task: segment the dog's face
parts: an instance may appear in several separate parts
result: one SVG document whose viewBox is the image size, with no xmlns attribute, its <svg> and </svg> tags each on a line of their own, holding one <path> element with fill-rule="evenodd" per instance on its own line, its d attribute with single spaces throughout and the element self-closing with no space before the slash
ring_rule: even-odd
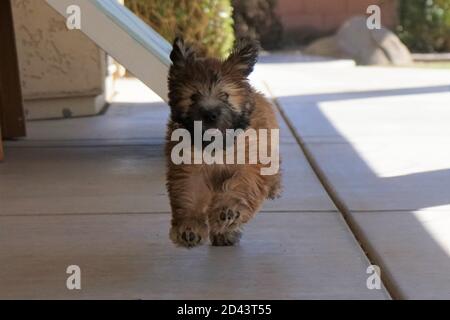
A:
<svg viewBox="0 0 450 320">
<path fill-rule="evenodd" d="M 172 120 L 193 133 L 194 121 L 202 121 L 204 131 L 211 129 L 217 129 L 224 133 L 226 129 L 246 129 L 249 124 L 251 113 L 254 107 L 252 96 L 253 90 L 248 82 L 248 77 L 253 70 L 258 56 L 258 44 L 245 40 L 239 41 L 227 60 L 223 61 L 216 59 L 198 57 L 195 48 L 184 43 L 182 39 L 177 38 L 174 42 L 171 57 L 173 64 L 170 69 L 169 78 L 169 104 L 171 108 Z"/>
</svg>

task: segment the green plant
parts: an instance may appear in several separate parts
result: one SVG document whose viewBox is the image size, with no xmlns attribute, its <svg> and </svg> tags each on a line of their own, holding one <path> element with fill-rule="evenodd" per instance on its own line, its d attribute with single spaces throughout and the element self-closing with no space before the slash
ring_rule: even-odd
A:
<svg viewBox="0 0 450 320">
<path fill-rule="evenodd" d="M 412 50 L 418 52 L 435 52 L 450 51 L 450 0 L 400 0 L 399 7 L 399 25 L 397 31 L 403 42 Z"/>
<path fill-rule="evenodd" d="M 169 41 L 172 42 L 176 35 L 182 35 L 186 41 L 195 43 L 205 55 L 213 57 L 225 58 L 228 54 L 232 47 L 234 42 L 234 37 L 232 11 L 232 7 L 229 0 L 125 0 L 125 5 Z"/>
</svg>

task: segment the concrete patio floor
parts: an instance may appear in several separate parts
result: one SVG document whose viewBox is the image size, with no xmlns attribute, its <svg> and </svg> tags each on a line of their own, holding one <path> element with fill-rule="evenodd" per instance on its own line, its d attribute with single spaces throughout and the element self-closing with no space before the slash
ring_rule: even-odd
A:
<svg viewBox="0 0 450 320">
<path fill-rule="evenodd" d="M 175 248 L 168 239 L 170 213 L 164 183 L 165 164 L 162 152 L 168 108 L 136 80 L 122 81 L 117 96 L 104 116 L 64 120 L 30 122 L 28 139 L 6 143 L 6 159 L 0 167 L 0 298 L 62 299 L 95 298 L 156 299 L 374 299 L 407 298 L 450 298 L 450 221 L 449 217 L 450 185 L 449 111 L 445 109 L 450 97 L 448 72 L 403 69 L 359 68 L 347 63 L 325 64 L 307 64 L 285 57 L 281 59 L 264 58 L 253 78 L 256 85 L 274 96 L 280 109 L 281 136 L 285 191 L 281 199 L 266 204 L 262 212 L 247 227 L 241 245 L 231 248 L 202 247 L 190 250 Z M 380 265 L 387 289 L 369 290 L 366 285 L 368 266 L 373 263 Z M 66 290 L 66 267 L 79 264 L 82 271 L 82 291 Z"/>
<path fill-rule="evenodd" d="M 316 173 L 324 183 L 371 260 L 379 265 L 389 291 L 394 298 L 415 299 L 450 299 L 450 72 L 446 70 L 425 70 L 402 68 L 376 68 L 370 67 L 336 68 L 330 67 L 319 69 L 297 63 L 283 69 L 283 64 L 269 63 L 259 69 L 261 78 L 264 74 L 272 74 L 264 79 L 312 164 Z"/>
</svg>

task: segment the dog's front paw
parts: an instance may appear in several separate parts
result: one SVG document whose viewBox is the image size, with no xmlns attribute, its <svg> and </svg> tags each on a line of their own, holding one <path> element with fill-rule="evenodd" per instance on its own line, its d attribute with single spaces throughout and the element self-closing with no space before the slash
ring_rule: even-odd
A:
<svg viewBox="0 0 450 320">
<path fill-rule="evenodd" d="M 238 206 L 234 206 L 232 207 L 222 207 L 218 213 L 219 214 L 215 217 L 217 218 L 217 222 L 225 228 L 227 228 L 238 224 L 239 219 L 241 216 L 241 212 L 239 207 Z"/>
<path fill-rule="evenodd" d="M 221 234 L 225 233 L 225 231 L 237 229 L 243 223 L 243 219 L 247 212 L 247 208 L 239 201 L 231 199 L 221 199 L 227 201 L 221 201 L 217 203 L 214 207 L 212 207 L 209 213 L 209 222 L 211 231 L 215 234 Z"/>
<path fill-rule="evenodd" d="M 175 221 L 172 223 L 172 227 L 170 231 L 170 238 L 176 245 L 188 248 L 192 248 L 204 244 L 208 236 L 208 226 L 206 222 L 199 219 L 184 219 L 179 221 Z"/>
<path fill-rule="evenodd" d="M 238 229 L 235 230 L 227 231 L 223 233 L 215 233 L 211 232 L 210 235 L 210 240 L 212 245 L 215 246 L 231 246 L 235 245 L 239 243 L 242 235 L 241 231 Z"/>
</svg>

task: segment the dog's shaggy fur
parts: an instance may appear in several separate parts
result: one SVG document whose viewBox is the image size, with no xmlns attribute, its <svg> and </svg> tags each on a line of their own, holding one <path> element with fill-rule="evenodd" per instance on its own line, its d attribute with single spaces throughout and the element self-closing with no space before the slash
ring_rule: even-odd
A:
<svg viewBox="0 0 450 320">
<path fill-rule="evenodd" d="M 167 176 L 167 185 L 173 215 L 170 237 L 175 244 L 189 248 L 205 243 L 209 237 L 212 244 L 216 246 L 229 246 L 239 242 L 242 225 L 249 221 L 260 209 L 265 199 L 280 196 L 280 173 L 270 176 L 261 175 L 262 164 L 201 164 L 187 164 L 175 165 L 171 160 L 171 152 L 176 143 L 171 141 L 172 132 L 180 127 L 193 132 L 194 121 L 203 121 L 204 130 L 213 128 L 225 133 L 225 129 L 278 129 L 278 124 L 271 104 L 249 85 L 248 78 L 253 69 L 258 57 L 258 45 L 248 40 L 239 41 L 226 61 L 209 58 L 198 57 L 194 47 L 177 38 L 174 43 L 171 55 L 172 64 L 169 76 L 169 104 L 171 108 L 171 117 L 168 126 L 166 151 L 168 167 Z"/>
</svg>

